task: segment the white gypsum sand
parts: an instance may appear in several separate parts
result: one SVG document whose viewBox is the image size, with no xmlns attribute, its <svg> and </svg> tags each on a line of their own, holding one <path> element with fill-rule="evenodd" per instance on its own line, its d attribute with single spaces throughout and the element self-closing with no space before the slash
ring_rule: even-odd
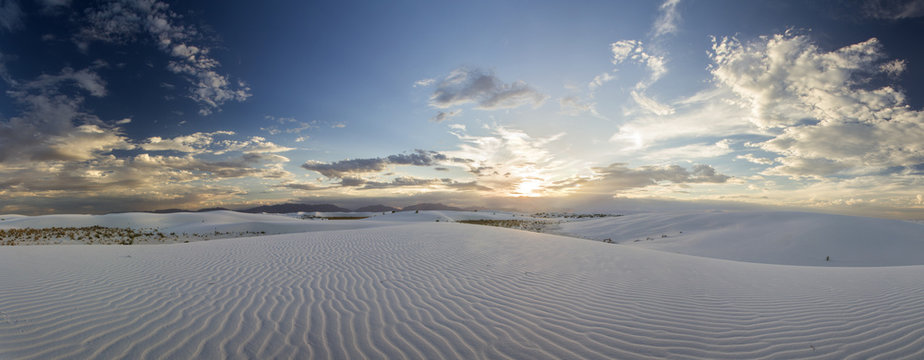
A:
<svg viewBox="0 0 924 360">
<path fill-rule="evenodd" d="M 555 229 L 556 233 L 597 240 L 610 239 L 617 243 L 691 255 L 761 263 L 818 266 L 879 266 L 924 265 L 924 224 L 905 221 L 814 213 L 753 211 L 749 212 L 669 212 L 647 213 L 563 223 Z"/>
<path fill-rule="evenodd" d="M 821 267 L 739 262 L 492 227 L 406 219 L 399 221 L 348 221 L 338 226 L 374 227 L 207 241 L 187 244 L 131 246 L 16 246 L 0 248 L 0 358 L 547 358 L 696 358 L 719 359 L 796 358 L 820 359 L 921 358 L 924 352 L 924 266 Z"/>
</svg>

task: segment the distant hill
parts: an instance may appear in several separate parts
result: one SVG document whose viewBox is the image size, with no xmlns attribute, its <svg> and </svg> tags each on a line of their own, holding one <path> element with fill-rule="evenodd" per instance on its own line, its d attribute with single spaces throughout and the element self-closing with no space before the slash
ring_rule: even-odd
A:
<svg viewBox="0 0 924 360">
<path fill-rule="evenodd" d="M 402 211 L 427 210 L 437 210 L 458 211 L 462 211 L 463 209 L 442 204 L 438 203 L 422 203 L 418 204 L 409 206 L 402 208 Z"/>
<path fill-rule="evenodd" d="M 353 210 L 355 212 L 385 212 L 398 211 L 402 209 L 400 209 L 379 204 L 375 205 L 366 206 Z"/>
<path fill-rule="evenodd" d="M 267 205 L 237 211 L 248 213 L 284 213 L 307 212 L 351 212 L 352 210 L 340 207 L 330 204 L 297 204 L 291 203 L 289 204 Z"/>
</svg>

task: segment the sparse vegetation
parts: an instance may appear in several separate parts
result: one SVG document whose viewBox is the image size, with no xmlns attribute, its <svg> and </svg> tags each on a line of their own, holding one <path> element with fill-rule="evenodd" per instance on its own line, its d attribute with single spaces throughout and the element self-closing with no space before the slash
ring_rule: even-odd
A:
<svg viewBox="0 0 924 360">
<path fill-rule="evenodd" d="M 532 217 L 539 218 L 563 218 L 576 219 L 595 218 L 612 217 L 616 217 L 623 216 L 620 214 L 601 214 L 603 213 L 585 214 L 562 213 L 552 212 L 540 212 L 531 215 Z"/>
<path fill-rule="evenodd" d="M 551 222 L 534 220 L 503 220 L 481 219 L 479 220 L 463 220 L 457 221 L 461 223 L 481 225 L 501 227 L 537 232 L 541 232 L 545 226 L 550 224 Z"/>
<path fill-rule="evenodd" d="M 333 220 L 356 220 L 365 219 L 369 216 L 321 216 L 307 215 L 303 215 L 299 218 L 303 219 L 310 219 Z"/>
<path fill-rule="evenodd" d="M 87 227 L 60 227 L 40 228 L 0 229 L 0 246 L 31 245 L 76 244 L 101 245 L 125 245 L 187 242 L 190 238 L 202 240 L 221 238 L 263 235 L 266 231 L 222 232 L 217 231 L 205 234 L 192 234 L 184 233 L 179 235 L 175 233 L 165 234 L 155 229 L 140 229 L 94 226 Z"/>
</svg>

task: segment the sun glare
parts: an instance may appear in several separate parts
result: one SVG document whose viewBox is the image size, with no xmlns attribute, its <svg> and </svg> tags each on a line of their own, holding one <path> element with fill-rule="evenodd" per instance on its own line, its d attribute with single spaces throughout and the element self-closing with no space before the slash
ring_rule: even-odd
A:
<svg viewBox="0 0 924 360">
<path fill-rule="evenodd" d="M 542 191 L 546 182 L 545 180 L 537 178 L 526 178 L 517 185 L 514 191 L 510 195 L 513 197 L 535 197 L 542 196 L 544 192 Z"/>
</svg>

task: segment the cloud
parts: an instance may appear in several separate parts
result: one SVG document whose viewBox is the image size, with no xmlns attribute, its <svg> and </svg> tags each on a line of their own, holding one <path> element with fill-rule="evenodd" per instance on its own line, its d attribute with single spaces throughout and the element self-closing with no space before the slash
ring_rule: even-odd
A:
<svg viewBox="0 0 924 360">
<path fill-rule="evenodd" d="M 851 178 L 822 178 L 808 182 L 803 186 L 792 188 L 767 181 L 768 185 L 757 191 L 750 191 L 741 195 L 739 199 L 756 203 L 791 206 L 802 208 L 813 208 L 831 212 L 868 216 L 871 212 L 879 216 L 912 219 L 918 219 L 923 208 L 918 198 L 924 185 L 924 176 L 907 174 L 883 175 L 859 176 Z"/>
<path fill-rule="evenodd" d="M 437 179 L 427 179 L 404 176 L 395 178 L 389 182 L 364 181 L 366 180 L 357 181 L 353 179 L 346 183 L 342 183 L 343 186 L 361 186 L 357 190 L 371 190 L 401 188 L 415 188 L 438 189 L 451 189 L 459 191 L 492 191 L 487 187 L 478 184 L 474 181 L 468 182 L 459 182 L 449 178 Z"/>
<path fill-rule="evenodd" d="M 322 186 L 314 184 L 308 183 L 304 183 L 289 182 L 281 184 L 276 185 L 273 187 L 282 188 L 287 188 L 296 190 L 309 191 L 314 191 L 328 189 L 329 187 Z"/>
<path fill-rule="evenodd" d="M 208 115 L 215 111 L 220 111 L 222 105 L 229 101 L 244 101 L 251 96 L 250 89 L 243 81 L 232 81 L 225 75 L 219 74 L 216 70 L 221 64 L 209 54 L 211 50 L 208 46 L 193 43 L 201 36 L 194 26 L 177 24 L 182 17 L 173 12 L 165 2 L 150 0 L 124 0 L 106 3 L 86 11 L 85 25 L 74 39 L 79 48 L 86 50 L 92 41 L 123 43 L 137 40 L 141 36 L 146 36 L 153 40 L 159 49 L 173 58 L 168 64 L 167 69 L 174 73 L 188 76 L 189 87 L 187 96 L 200 104 L 199 114 Z"/>
<path fill-rule="evenodd" d="M 643 42 L 638 40 L 621 40 L 611 44 L 611 51 L 613 54 L 612 64 L 619 65 L 628 61 L 644 65 L 649 71 L 649 78 L 636 85 L 636 88 L 642 89 L 661 78 L 667 72 L 666 65 L 666 61 L 664 57 L 654 55 L 646 51 Z"/>
<path fill-rule="evenodd" d="M 593 80 L 588 84 L 588 87 L 592 92 L 606 83 L 611 81 L 615 79 L 616 77 L 607 72 L 595 76 Z"/>
<path fill-rule="evenodd" d="M 82 92 L 94 96 L 101 97 L 106 95 L 105 83 L 94 73 L 87 69 L 76 71 L 65 67 L 57 76 L 44 74 L 28 82 L 9 81 L 12 89 L 6 92 L 14 101 L 22 106 L 24 111 L 4 122 L 0 122 L 0 163 L 26 163 L 32 161 L 65 160 L 88 160 L 117 149 L 130 149 L 135 148 L 118 128 L 108 126 L 96 116 L 83 112 L 81 108 L 83 101 Z M 72 87 L 75 91 L 65 91 Z"/>
<path fill-rule="evenodd" d="M 169 156 L 142 154 L 133 157 L 133 164 L 138 167 L 145 167 L 153 171 L 163 171 L 170 170 L 175 177 L 184 174 L 180 178 L 184 181 L 201 180 L 207 180 L 212 181 L 245 177 L 272 178 L 284 178 L 291 177 L 290 173 L 281 169 L 278 165 L 289 161 L 289 159 L 280 156 L 255 153 L 251 153 L 216 161 L 206 161 L 197 158 L 190 154 L 183 156 Z M 256 167 L 262 164 L 271 164 L 264 167 Z"/>
<path fill-rule="evenodd" d="M 2 0 L 0 3 L 0 29 L 10 32 L 19 29 L 22 25 L 24 15 L 17 0 Z"/>
<path fill-rule="evenodd" d="M 280 124 L 294 123 L 298 121 L 293 117 L 277 117 L 270 115 L 266 115 L 264 118 L 271 121 L 276 122 Z"/>
<path fill-rule="evenodd" d="M 624 163 L 614 163 L 604 167 L 593 167 L 594 175 L 591 179 L 582 182 L 583 192 L 598 193 L 611 193 L 622 190 L 651 186 L 663 182 L 668 182 L 676 184 L 707 183 L 725 183 L 731 177 L 719 173 L 711 166 L 703 164 L 695 165 L 688 170 L 678 165 L 650 166 L 643 166 L 636 168 L 630 168 Z"/>
<path fill-rule="evenodd" d="M 59 94 L 62 83 L 76 85 L 77 87 L 86 91 L 92 96 L 97 97 L 103 97 L 107 94 L 106 83 L 94 72 L 89 69 L 83 69 L 75 72 L 71 67 L 64 67 L 58 75 L 52 75 L 42 74 L 34 80 L 24 84 L 20 87 L 12 92 L 14 97 L 31 91 L 47 94 Z"/>
<path fill-rule="evenodd" d="M 677 24 L 680 20 L 680 16 L 676 6 L 680 3 L 680 0 L 666 0 L 659 6 L 659 15 L 653 25 L 653 35 L 655 38 L 671 34 L 676 33 L 677 29 Z"/>
<path fill-rule="evenodd" d="M 640 150 L 662 141 L 673 140 L 679 141 L 700 138 L 729 137 L 739 135 L 764 135 L 768 134 L 748 121 L 748 113 L 732 100 L 736 96 L 724 87 L 702 91 L 686 98 L 679 99 L 668 105 L 674 111 L 670 114 L 661 116 L 648 112 L 643 113 L 629 119 L 609 140 L 624 150 Z"/>
<path fill-rule="evenodd" d="M 245 195 L 246 191 L 234 186 L 221 185 L 221 181 L 246 177 L 262 179 L 279 179 L 287 181 L 294 176 L 281 168 L 288 158 L 272 154 L 246 154 L 207 161 L 190 154 L 183 156 L 168 156 L 143 153 L 134 156 L 118 157 L 111 155 L 99 155 L 86 161 L 62 160 L 50 160 L 36 161 L 21 165 L 14 164 L 0 168 L 0 193 L 5 203 L 36 212 L 99 212 L 153 209 L 171 207 L 201 208 L 205 203 L 217 206 L 215 202 L 233 199 Z"/>
<path fill-rule="evenodd" d="M 430 120 L 434 122 L 440 122 L 452 119 L 453 118 L 462 113 L 462 109 L 457 109 L 455 110 L 446 112 L 442 111 L 440 111 L 433 117 Z"/>
<path fill-rule="evenodd" d="M 413 87 L 426 87 L 431 85 L 435 83 L 437 79 L 428 78 L 427 79 L 423 79 L 419 80 L 414 83 Z"/>
<path fill-rule="evenodd" d="M 271 135 L 277 135 L 284 132 L 288 134 L 299 134 L 316 126 L 311 123 L 298 121 L 294 118 L 290 117 L 276 117 L 268 115 L 264 118 L 282 125 L 289 125 L 294 127 L 282 128 L 275 125 L 267 127 L 261 127 L 260 130 L 268 133 Z"/>
<path fill-rule="evenodd" d="M 432 166 L 442 161 L 448 160 L 446 156 L 437 152 L 431 151 L 426 151 L 418 149 L 414 152 L 409 154 L 403 154 L 391 155 L 385 158 L 389 164 L 403 165 L 424 166 Z"/>
<path fill-rule="evenodd" d="M 315 171 L 329 178 L 341 178 L 347 174 L 351 174 L 373 172 L 378 172 L 384 170 L 387 164 L 383 158 L 368 158 L 366 159 L 356 159 L 342 160 L 331 163 L 327 163 L 311 160 L 300 166 L 305 169 Z"/>
<path fill-rule="evenodd" d="M 303 164 L 302 167 L 308 170 L 315 171 L 329 178 L 339 178 L 344 179 L 352 175 L 363 173 L 380 172 L 384 170 L 388 165 L 434 166 L 446 161 L 453 161 L 444 155 L 433 151 L 427 151 L 418 149 L 409 154 L 402 154 L 392 155 L 382 158 L 351 159 L 338 161 L 331 163 L 326 163 L 312 160 Z"/>
<path fill-rule="evenodd" d="M 442 182 L 438 179 L 425 179 L 410 177 L 396 177 L 390 182 L 384 182 L 364 181 L 360 190 L 383 189 L 405 187 L 429 187 L 432 185 L 440 184 Z"/>
<path fill-rule="evenodd" d="M 881 45 L 876 38 L 830 51 L 820 50 L 807 36 L 788 33 L 762 37 L 750 42 L 742 42 L 733 38 L 715 39 L 713 46 L 713 61 L 712 72 L 718 85 L 732 91 L 741 107 L 749 111 L 749 121 L 766 131 L 770 139 L 753 144 L 760 149 L 778 154 L 778 166 L 765 170 L 766 174 L 789 176 L 793 178 L 839 176 L 855 176 L 878 173 L 890 168 L 908 168 L 924 162 L 924 113 L 910 108 L 905 102 L 905 94 L 888 85 L 877 87 L 872 85 L 894 77 L 897 61 L 887 60 Z"/>
<path fill-rule="evenodd" d="M 254 136 L 247 140 L 242 141 L 236 140 L 221 140 L 216 143 L 221 147 L 214 151 L 215 154 L 223 154 L 228 152 L 237 151 L 248 153 L 270 153 L 285 152 L 293 150 L 295 149 L 293 148 L 282 146 L 266 140 L 264 137 Z"/>
<path fill-rule="evenodd" d="M 469 173 L 476 176 L 478 183 L 508 196 L 538 196 L 556 190 L 551 188 L 552 181 L 566 174 L 574 174 L 577 164 L 557 159 L 550 145 L 563 137 L 564 133 L 542 138 L 535 138 L 523 131 L 494 125 L 491 129 L 491 134 L 483 136 L 475 136 L 465 133 L 463 129 L 456 129 L 452 133 L 462 141 L 457 150 L 441 152 L 451 159 L 467 159 L 463 161 L 455 160 L 456 163 L 468 168 Z"/>
<path fill-rule="evenodd" d="M 15 79 L 12 78 L 7 69 L 5 63 L 6 59 L 10 57 L 5 55 L 0 51 L 0 78 L 9 85 L 14 86 L 18 85 Z"/>
<path fill-rule="evenodd" d="M 631 96 L 636 103 L 643 109 L 649 112 L 659 116 L 664 116 L 669 115 L 674 113 L 674 109 L 667 105 L 662 104 L 638 91 L 634 90 L 630 92 Z"/>
<path fill-rule="evenodd" d="M 73 131 L 66 134 L 48 139 L 45 151 L 37 154 L 37 159 L 75 160 L 81 161 L 93 159 L 98 154 L 108 153 L 117 149 L 129 150 L 134 148 L 120 132 L 94 125 L 84 124 L 76 127 Z"/>
<path fill-rule="evenodd" d="M 508 108 L 513 108 L 532 103 L 536 108 L 546 100 L 547 96 L 540 93 L 521 80 L 507 85 L 501 81 L 492 73 L 478 69 L 460 68 L 453 71 L 444 79 L 440 81 L 430 99 L 430 106 L 443 109 L 471 103 L 476 104 L 476 108 L 484 110 L 490 110 Z"/>
<path fill-rule="evenodd" d="M 349 188 L 354 188 L 357 190 L 379 190 L 401 188 L 412 188 L 432 190 L 478 191 L 490 191 L 493 189 L 479 184 L 475 181 L 463 182 L 448 178 L 420 178 L 409 176 L 398 176 L 389 181 L 379 181 L 369 180 L 358 177 L 343 177 L 339 183 L 340 187 Z"/>
<path fill-rule="evenodd" d="M 615 65 L 620 65 L 626 62 L 631 62 L 645 66 L 648 71 L 648 77 L 638 81 L 635 85 L 635 89 L 631 91 L 632 99 L 643 109 L 654 114 L 661 116 L 670 115 L 674 110 L 669 106 L 662 104 L 645 94 L 645 92 L 650 85 L 657 81 L 667 73 L 666 62 L 664 56 L 657 56 L 647 52 L 642 41 L 636 40 L 621 40 L 611 44 L 611 50 L 613 54 L 612 63 Z M 664 4 L 675 3 L 670 0 Z"/>
<path fill-rule="evenodd" d="M 124 118 L 119 120 L 118 120 L 114 123 L 117 125 L 123 125 L 128 124 L 132 122 L 132 119 L 130 118 Z"/>
<path fill-rule="evenodd" d="M 653 151 L 647 151 L 642 157 L 647 160 L 656 161 L 672 161 L 711 158 L 726 155 L 733 151 L 730 147 L 730 143 L 727 139 L 712 143 L 699 143 L 679 146 Z"/>
<path fill-rule="evenodd" d="M 808 37 L 788 33 L 771 36 L 764 36 L 755 41 L 744 43 L 732 38 L 714 39 L 712 55 L 714 62 L 712 73 L 718 82 L 732 90 L 751 109 L 752 115 L 751 121 L 764 128 L 782 127 L 796 125 L 806 118 L 816 118 L 823 121 L 835 121 L 852 118 L 859 121 L 870 121 L 889 116 L 895 111 L 895 106 L 903 102 L 904 96 L 889 86 L 873 89 L 865 88 L 858 78 L 869 79 L 871 75 L 885 72 L 881 66 L 884 55 L 881 44 L 876 38 L 828 52 L 821 51 Z"/>
<path fill-rule="evenodd" d="M 865 0 L 862 5 L 862 11 L 865 16 L 878 19 L 898 20 L 916 18 L 924 16 L 924 0 Z"/>
<path fill-rule="evenodd" d="M 138 146 L 147 151 L 174 151 L 188 153 L 203 153 L 209 151 L 210 146 L 214 143 L 214 137 L 217 135 L 234 135 L 234 132 L 228 131 L 218 131 L 209 133 L 201 132 L 197 132 L 189 135 L 179 136 L 172 138 L 166 139 L 159 137 L 150 137 Z"/>
<path fill-rule="evenodd" d="M 752 154 L 745 154 L 736 156 L 736 159 L 741 159 L 755 164 L 766 165 L 771 165 L 775 163 L 772 159 L 762 158 L 756 156 Z"/>
<path fill-rule="evenodd" d="M 567 96 L 559 99 L 559 104 L 561 109 L 561 113 L 571 116 L 577 116 L 584 113 L 588 113 L 599 116 L 599 115 L 596 109 L 596 103 L 583 101 L 575 96 Z"/>
<path fill-rule="evenodd" d="M 230 152 L 257 153 L 273 153 L 289 151 L 294 149 L 275 144 L 261 137 L 255 136 L 247 140 L 234 140 L 230 139 L 216 140 L 216 136 L 223 135 L 235 135 L 233 131 L 217 131 L 213 132 L 200 132 L 166 139 L 158 137 L 150 137 L 138 146 L 147 151 L 172 151 L 195 154 L 208 153 L 220 155 Z"/>
<path fill-rule="evenodd" d="M 41 0 L 37 1 L 42 5 L 42 11 L 46 13 L 52 13 L 59 10 L 59 9 L 69 7 L 71 3 L 71 0 Z"/>
</svg>

